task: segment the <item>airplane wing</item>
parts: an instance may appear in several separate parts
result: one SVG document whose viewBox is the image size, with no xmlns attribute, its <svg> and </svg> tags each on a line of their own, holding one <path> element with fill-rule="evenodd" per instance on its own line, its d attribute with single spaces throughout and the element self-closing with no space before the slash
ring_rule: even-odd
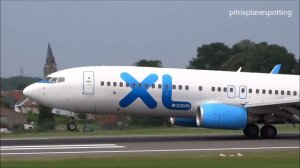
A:
<svg viewBox="0 0 300 168">
<path fill-rule="evenodd" d="M 249 102 L 244 105 L 245 108 L 256 107 L 261 106 L 265 106 L 276 105 L 285 104 L 298 103 L 300 101 L 299 98 L 300 97 L 288 97 L 288 98 L 273 100 L 265 101 Z"/>
<path fill-rule="evenodd" d="M 283 99 L 269 101 L 251 102 L 245 104 L 244 106 L 249 112 L 257 115 L 262 117 L 261 118 L 266 122 L 287 123 L 300 123 L 300 106 L 299 97 L 291 97 Z"/>
</svg>

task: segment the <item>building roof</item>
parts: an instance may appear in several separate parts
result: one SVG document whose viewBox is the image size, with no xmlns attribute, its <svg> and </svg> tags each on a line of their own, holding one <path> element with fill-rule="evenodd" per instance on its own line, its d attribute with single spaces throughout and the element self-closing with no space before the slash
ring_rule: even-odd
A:
<svg viewBox="0 0 300 168">
<path fill-rule="evenodd" d="M 38 106 L 40 105 L 36 102 L 35 102 L 28 98 L 24 96 L 14 105 L 17 106 Z"/>
</svg>

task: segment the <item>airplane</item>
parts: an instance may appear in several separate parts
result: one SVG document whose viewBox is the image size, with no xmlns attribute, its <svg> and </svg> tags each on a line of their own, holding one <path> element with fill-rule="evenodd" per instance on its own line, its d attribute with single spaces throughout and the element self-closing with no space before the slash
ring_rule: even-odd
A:
<svg viewBox="0 0 300 168">
<path fill-rule="evenodd" d="M 88 66 L 67 69 L 55 72 L 49 75 L 44 79 L 28 86 L 23 91 L 24 95 L 37 102 L 47 107 L 80 113 L 108 114 L 133 115 L 169 117 L 172 125 L 191 127 L 200 127 L 218 129 L 222 129 L 243 130 L 244 135 L 248 138 L 257 138 L 259 135 L 263 138 L 275 138 L 277 134 L 277 129 L 272 124 L 285 124 L 283 123 L 300 124 L 300 118 L 299 75 L 292 75 L 278 74 L 279 70 L 269 73 L 232 72 L 228 71 L 202 70 L 167 68 L 135 67 L 136 66 Z M 76 130 L 76 125 L 75 120 L 71 119 L 67 126 L 69 130 Z M 262 124 L 261 129 L 257 124 Z"/>
</svg>

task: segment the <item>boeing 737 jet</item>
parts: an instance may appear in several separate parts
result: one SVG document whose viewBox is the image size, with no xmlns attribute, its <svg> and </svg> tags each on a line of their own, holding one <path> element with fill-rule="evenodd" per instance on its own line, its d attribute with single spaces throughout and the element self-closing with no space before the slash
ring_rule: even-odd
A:
<svg viewBox="0 0 300 168">
<path fill-rule="evenodd" d="M 41 104 L 48 107 L 78 113 L 111 114 L 129 115 L 134 114 L 153 116 L 170 117 L 170 121 L 174 125 L 192 127 L 199 127 L 219 129 L 238 129 L 243 130 L 245 136 L 249 138 L 256 138 L 259 134 L 264 138 L 275 138 L 277 134 L 277 129 L 272 125 L 287 123 L 296 124 L 300 124 L 299 75 L 290 75 L 278 74 L 280 67 L 275 67 L 271 73 L 253 73 L 239 72 L 217 71 L 182 69 L 138 67 L 126 66 L 90 66 L 88 67 L 80 67 L 63 70 L 50 74 L 43 80 L 29 86 L 24 89 L 24 95 Z M 68 129 L 72 130 L 76 130 L 76 124 L 73 119 L 68 125 Z M 261 129 L 257 126 L 262 123 Z"/>
</svg>

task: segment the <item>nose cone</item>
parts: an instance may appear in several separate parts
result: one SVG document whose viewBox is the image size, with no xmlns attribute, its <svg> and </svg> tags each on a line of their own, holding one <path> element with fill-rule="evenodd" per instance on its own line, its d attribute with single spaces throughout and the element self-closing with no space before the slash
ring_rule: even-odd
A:
<svg viewBox="0 0 300 168">
<path fill-rule="evenodd" d="M 36 84 L 32 84 L 28 86 L 23 90 L 23 94 L 27 97 L 31 99 L 36 101 L 37 99 L 38 101 L 39 95 L 39 86 L 36 85 Z"/>
</svg>

